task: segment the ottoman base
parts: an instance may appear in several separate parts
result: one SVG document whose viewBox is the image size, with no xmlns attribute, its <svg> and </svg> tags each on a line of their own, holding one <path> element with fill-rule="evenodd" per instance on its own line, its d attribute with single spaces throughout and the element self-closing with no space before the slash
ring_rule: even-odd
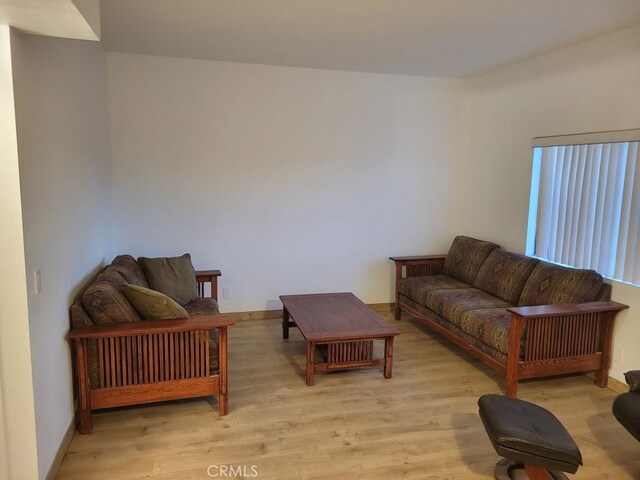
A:
<svg viewBox="0 0 640 480">
<path fill-rule="evenodd" d="M 542 473 L 537 476 L 535 472 L 527 472 L 525 464 L 504 458 L 497 462 L 495 470 L 495 480 L 525 480 L 529 479 L 534 480 L 568 480 L 568 477 L 564 473 L 553 470 L 544 469 L 546 476 Z"/>
</svg>

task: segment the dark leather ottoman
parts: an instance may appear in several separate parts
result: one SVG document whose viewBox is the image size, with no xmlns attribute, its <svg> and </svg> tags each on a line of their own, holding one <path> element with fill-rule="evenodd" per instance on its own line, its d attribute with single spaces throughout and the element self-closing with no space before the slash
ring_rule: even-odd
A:
<svg viewBox="0 0 640 480">
<path fill-rule="evenodd" d="M 550 411 L 529 402 L 500 395 L 491 394 L 480 397 L 478 402 L 480 416 L 490 439 L 497 453 L 506 458 L 496 465 L 496 480 L 509 479 L 516 469 L 525 469 L 531 480 L 558 480 L 567 478 L 562 472 L 575 473 L 582 462 L 581 453 L 571 436 L 557 418 Z"/>
<path fill-rule="evenodd" d="M 616 418 L 636 439 L 640 441 L 640 370 L 625 372 L 625 378 L 630 388 L 628 393 L 624 393 L 618 396 L 614 401 L 612 407 L 613 413 Z"/>
</svg>

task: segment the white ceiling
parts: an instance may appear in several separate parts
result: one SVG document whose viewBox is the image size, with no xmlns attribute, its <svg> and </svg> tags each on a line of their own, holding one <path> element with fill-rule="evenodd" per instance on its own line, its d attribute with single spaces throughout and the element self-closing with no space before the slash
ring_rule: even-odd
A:
<svg viewBox="0 0 640 480">
<path fill-rule="evenodd" d="M 99 40 L 100 35 L 99 12 L 98 0 L 0 0 L 0 24 L 9 25 L 25 32 L 33 34 L 89 40 Z"/>
<path fill-rule="evenodd" d="M 107 50 L 125 52 L 252 63 L 385 73 L 453 77 L 470 77 L 590 38 L 624 28 L 640 21 L 640 0 L 134 0 L 102 0 L 102 35 Z"/>
</svg>

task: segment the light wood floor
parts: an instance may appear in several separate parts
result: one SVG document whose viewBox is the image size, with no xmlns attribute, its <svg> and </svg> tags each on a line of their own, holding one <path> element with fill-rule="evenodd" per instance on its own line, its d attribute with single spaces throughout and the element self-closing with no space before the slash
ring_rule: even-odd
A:
<svg viewBox="0 0 640 480">
<path fill-rule="evenodd" d="M 502 393 L 498 375 L 408 316 L 398 323 L 386 312 L 385 317 L 402 332 L 395 340 L 394 378 L 385 381 L 379 369 L 319 374 L 313 387 L 304 386 L 305 345 L 299 332 L 292 328 L 290 340 L 282 341 L 279 320 L 250 320 L 241 322 L 229 332 L 229 369 L 230 415 L 218 418 L 215 400 L 194 400 L 115 410 L 95 415 L 93 435 L 75 435 L 56 478 L 60 479 L 206 479 L 208 465 L 246 466 L 245 474 L 230 478 L 252 478 L 251 464 L 257 466 L 257 479 L 287 480 L 338 479 L 491 479 L 497 457 L 477 415 L 477 399 L 482 393 Z M 640 479 L 640 445 L 613 418 L 610 407 L 616 393 L 596 387 L 589 378 L 579 375 L 557 379 L 521 383 L 518 397 L 542 405 L 556 414 L 573 436 L 582 451 L 585 464 L 573 479 Z"/>
</svg>

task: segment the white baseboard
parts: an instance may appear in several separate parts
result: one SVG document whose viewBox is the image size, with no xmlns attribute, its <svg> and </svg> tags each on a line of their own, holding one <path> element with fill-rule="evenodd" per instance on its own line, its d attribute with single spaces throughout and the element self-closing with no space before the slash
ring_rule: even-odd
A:
<svg viewBox="0 0 640 480">
<path fill-rule="evenodd" d="M 59 447 L 53 461 L 45 478 L 45 480 L 54 480 L 57 475 L 62 462 L 71 442 L 76 430 L 76 421 L 73 417 Z"/>
</svg>

